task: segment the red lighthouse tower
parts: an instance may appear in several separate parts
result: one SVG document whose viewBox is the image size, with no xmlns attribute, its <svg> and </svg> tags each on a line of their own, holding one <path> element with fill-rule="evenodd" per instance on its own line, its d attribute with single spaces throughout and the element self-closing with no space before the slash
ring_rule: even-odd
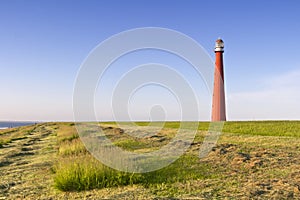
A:
<svg viewBox="0 0 300 200">
<path fill-rule="evenodd" d="M 219 39 L 217 41 L 216 39 L 215 50 L 215 62 L 214 83 L 213 99 L 212 106 L 212 121 L 226 121 L 226 116 L 225 99 L 224 82 L 223 61 L 224 44 L 223 40 Z"/>
</svg>

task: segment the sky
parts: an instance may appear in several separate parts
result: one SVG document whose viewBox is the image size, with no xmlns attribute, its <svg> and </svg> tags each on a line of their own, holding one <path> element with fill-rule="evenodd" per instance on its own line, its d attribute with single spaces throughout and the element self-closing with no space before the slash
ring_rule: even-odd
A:
<svg viewBox="0 0 300 200">
<path fill-rule="evenodd" d="M 70 121 L 74 119 L 73 112 L 73 91 L 80 68 L 92 50 L 103 41 L 120 32 L 143 27 L 160 27 L 174 30 L 184 34 L 196 41 L 206 50 L 213 63 L 214 57 L 214 44 L 216 39 L 220 37 L 225 41 L 224 62 L 227 120 L 300 120 L 300 59 L 299 55 L 300 33 L 300 17 L 299 13 L 300 1 L 296 0 L 280 1 L 282 0 L 266 1 L 252 0 L 247 1 L 231 0 L 226 1 L 168 0 L 130 0 L 126 1 L 108 0 L 91 1 L 69 0 L 58 1 L 54 0 L 1 0 L 0 5 L 0 87 L 1 94 L 0 120 Z M 155 50 L 145 50 L 122 57 L 113 64 L 100 81 L 95 92 L 95 112 L 98 120 L 114 120 L 114 106 L 123 103 L 123 99 L 113 99 L 113 89 L 127 72 L 139 65 L 152 62 L 166 64 L 183 76 L 190 85 L 198 99 L 198 108 L 202 113 L 197 120 L 210 120 L 211 104 L 211 91 L 205 90 L 205 84 L 201 77 L 195 75 L 192 66 L 181 59 L 169 53 Z M 160 85 L 150 84 L 134 90 L 126 105 L 132 120 L 178 120 L 182 111 L 176 93 Z M 151 73 L 142 76 L 149 77 Z M 189 100 L 189 95 L 183 101 Z M 155 76 L 155 70 L 151 76 Z"/>
</svg>

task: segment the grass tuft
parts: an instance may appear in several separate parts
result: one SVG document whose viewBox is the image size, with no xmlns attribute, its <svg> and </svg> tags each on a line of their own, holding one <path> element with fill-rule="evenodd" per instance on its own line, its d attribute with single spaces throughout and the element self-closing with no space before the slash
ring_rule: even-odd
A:
<svg viewBox="0 0 300 200">
<path fill-rule="evenodd" d="M 155 188 L 162 184 L 171 184 L 177 182 L 183 182 L 186 180 L 194 180 L 212 177 L 211 168 L 208 164 L 199 164 L 199 159 L 195 156 L 184 156 L 179 159 L 170 165 L 166 167 L 156 171 L 145 173 L 133 173 L 123 172 L 116 170 L 104 165 L 99 161 L 90 155 L 86 154 L 87 155 L 75 156 L 61 159 L 54 168 L 55 176 L 54 180 L 56 188 L 63 191 L 73 191 L 90 190 L 90 189 L 121 186 L 136 184 L 140 184 L 148 188 Z"/>
<path fill-rule="evenodd" d="M 58 154 L 62 156 L 78 155 L 83 154 L 87 152 L 87 150 L 84 145 L 79 138 L 68 141 L 70 140 L 66 140 L 60 143 L 58 151 Z"/>
<path fill-rule="evenodd" d="M 56 188 L 63 191 L 75 191 L 88 190 L 96 188 L 101 188 L 119 186 L 132 184 L 137 183 L 141 180 L 141 176 L 137 174 L 132 174 L 115 170 L 108 167 L 104 165 L 90 155 L 86 155 L 88 156 L 72 157 L 68 158 L 61 161 L 54 167 L 55 175 L 54 179 Z"/>
</svg>

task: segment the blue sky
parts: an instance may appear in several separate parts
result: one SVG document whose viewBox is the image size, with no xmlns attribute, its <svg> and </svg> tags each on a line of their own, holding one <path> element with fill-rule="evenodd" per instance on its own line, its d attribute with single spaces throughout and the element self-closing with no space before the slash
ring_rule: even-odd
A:
<svg viewBox="0 0 300 200">
<path fill-rule="evenodd" d="M 220 36 L 225 42 L 225 51 L 224 55 L 227 107 L 228 120 L 293 119 L 300 119 L 300 61 L 299 57 L 300 29 L 299 1 L 295 0 L 282 1 L 278 0 L 270 1 L 261 1 L 257 0 L 245 1 L 232 0 L 226 1 L 167 1 L 152 0 L 126 1 L 105 0 L 101 1 L 53 1 L 43 1 L 1 0 L 0 5 L 0 87 L 1 94 L 0 120 L 72 120 L 73 116 L 72 105 L 72 98 L 74 83 L 80 66 L 91 50 L 101 42 L 114 34 L 130 29 L 142 27 L 162 27 L 176 30 L 185 34 L 197 41 L 206 49 L 212 58 L 214 58 L 213 48 L 215 40 Z M 210 105 L 201 105 L 206 108 L 201 120 L 209 120 Z M 101 118 L 110 120 L 111 116 L 105 112 Z M 147 114 L 136 113 L 143 119 L 147 119 Z M 148 97 L 149 102 L 144 108 L 148 107 L 153 99 Z M 139 105 L 139 110 L 143 110 L 143 105 Z M 196 81 L 193 87 L 197 91 Z M 143 61 L 148 62 L 147 57 Z M 155 96 L 155 90 L 151 90 Z"/>
</svg>

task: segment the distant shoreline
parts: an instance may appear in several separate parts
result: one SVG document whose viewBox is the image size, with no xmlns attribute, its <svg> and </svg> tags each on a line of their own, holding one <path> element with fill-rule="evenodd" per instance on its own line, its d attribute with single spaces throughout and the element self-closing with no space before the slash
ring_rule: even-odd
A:
<svg viewBox="0 0 300 200">
<path fill-rule="evenodd" d="M 23 126 L 30 125 L 38 123 L 39 122 L 26 122 L 10 121 L 0 121 L 0 130 L 11 128 Z"/>
</svg>

